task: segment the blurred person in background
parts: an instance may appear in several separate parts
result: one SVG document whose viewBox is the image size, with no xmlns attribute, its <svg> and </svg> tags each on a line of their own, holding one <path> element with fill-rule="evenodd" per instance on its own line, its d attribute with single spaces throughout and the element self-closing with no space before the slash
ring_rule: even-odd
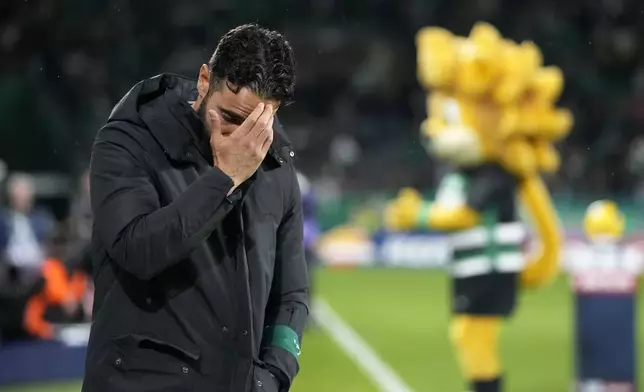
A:
<svg viewBox="0 0 644 392">
<path fill-rule="evenodd" d="M 87 320 L 82 304 L 87 291 L 87 278 L 85 274 L 69 267 L 65 261 L 66 245 L 66 239 L 60 230 L 48 242 L 48 256 L 41 267 L 38 287 L 25 298 L 24 308 L 22 310 L 22 321 L 21 325 L 26 337 L 45 339 L 56 339 L 60 337 L 56 325 L 68 324 L 81 322 Z"/>
<path fill-rule="evenodd" d="M 33 178 L 26 174 L 18 173 L 10 176 L 7 181 L 8 208 L 0 212 L 0 254 L 5 263 L 16 270 L 16 278 L 22 281 L 28 281 L 40 276 L 41 269 L 46 257 L 45 242 L 52 233 L 55 223 L 51 215 L 43 209 L 37 208 L 34 204 L 35 191 Z"/>
<path fill-rule="evenodd" d="M 45 209 L 37 208 L 34 203 L 35 189 L 33 178 L 27 174 L 18 173 L 10 176 L 7 182 L 8 208 L 0 213 L 0 253 L 2 257 L 2 290 L 0 294 L 0 302 L 4 314 L 0 326 L 5 339 L 16 339 L 33 337 L 49 339 L 54 337 L 53 327 L 45 317 L 45 313 L 52 307 L 61 307 L 64 314 L 69 314 L 79 303 L 69 288 L 67 270 L 59 258 L 55 257 L 55 247 L 51 247 L 55 226 L 54 218 Z"/>
<path fill-rule="evenodd" d="M 316 215 L 316 206 L 317 208 L 316 196 L 308 179 L 303 173 L 298 172 L 297 177 L 302 197 L 303 218 L 304 220 L 303 224 L 304 229 L 303 233 L 305 257 L 307 265 L 309 281 L 309 297 L 312 298 L 315 275 L 315 271 L 319 263 L 317 251 L 317 241 L 320 235 L 320 231 Z M 310 316 L 309 321 L 309 327 L 314 327 L 314 318 Z"/>
<path fill-rule="evenodd" d="M 94 319 L 87 351 L 84 391 L 191 390 L 197 392 L 288 391 L 299 369 L 300 340 L 308 317 L 307 297 L 308 281 L 303 245 L 302 203 L 293 162 L 294 152 L 280 124 L 274 119 L 277 109 L 293 100 L 295 80 L 294 52 L 281 34 L 255 25 L 242 25 L 224 34 L 208 64 L 201 65 L 197 82 L 174 74 L 162 74 L 138 83 L 122 98 L 95 139 L 90 166 L 90 184 L 94 225 L 92 251 L 95 273 Z"/>
</svg>

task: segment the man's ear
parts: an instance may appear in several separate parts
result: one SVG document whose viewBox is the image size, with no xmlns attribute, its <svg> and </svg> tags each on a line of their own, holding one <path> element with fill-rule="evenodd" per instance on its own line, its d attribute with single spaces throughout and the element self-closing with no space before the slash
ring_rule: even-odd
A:
<svg viewBox="0 0 644 392">
<path fill-rule="evenodd" d="M 210 81 L 210 73 L 207 64 L 202 64 L 199 71 L 198 81 L 197 85 L 199 94 L 199 100 L 203 99 L 206 96 L 209 89 Z"/>
</svg>

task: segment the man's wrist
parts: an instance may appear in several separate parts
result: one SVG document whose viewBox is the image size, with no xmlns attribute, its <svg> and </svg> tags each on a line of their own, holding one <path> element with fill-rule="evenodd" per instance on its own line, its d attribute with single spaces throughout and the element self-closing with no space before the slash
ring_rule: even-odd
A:
<svg viewBox="0 0 644 392">
<path fill-rule="evenodd" d="M 215 167 L 230 178 L 233 183 L 233 186 L 229 192 L 228 195 L 230 195 L 234 190 L 236 188 L 239 186 L 239 182 L 236 175 L 230 171 L 215 164 L 214 168 Z"/>
</svg>

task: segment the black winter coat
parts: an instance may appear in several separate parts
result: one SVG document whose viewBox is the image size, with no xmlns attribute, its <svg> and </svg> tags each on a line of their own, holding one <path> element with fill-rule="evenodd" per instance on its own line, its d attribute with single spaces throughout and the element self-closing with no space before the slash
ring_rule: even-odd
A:
<svg viewBox="0 0 644 392">
<path fill-rule="evenodd" d="M 136 84 L 114 108 L 106 125 L 99 131 L 92 150 L 91 169 L 91 191 L 94 226 L 92 244 L 95 289 L 94 318 L 89 342 L 83 392 L 201 391 L 206 392 L 287 391 L 299 369 L 297 361 L 302 332 L 308 316 L 307 299 L 307 273 L 303 250 L 301 198 L 293 164 L 294 153 L 281 127 L 276 125 L 273 145 L 256 174 L 227 197 L 233 184 L 230 178 L 212 164 L 212 154 L 203 125 L 188 102 L 197 98 L 196 82 L 175 75 L 163 74 Z"/>
</svg>

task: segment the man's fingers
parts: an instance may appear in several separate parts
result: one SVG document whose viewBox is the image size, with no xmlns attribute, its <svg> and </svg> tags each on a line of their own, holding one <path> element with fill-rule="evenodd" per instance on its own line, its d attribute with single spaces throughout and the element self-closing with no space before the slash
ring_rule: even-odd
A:
<svg viewBox="0 0 644 392">
<path fill-rule="evenodd" d="M 258 133 L 258 138 L 260 146 L 266 138 L 266 134 L 269 128 L 272 134 L 274 120 L 274 116 L 272 116 L 263 130 Z"/>
<path fill-rule="evenodd" d="M 250 133 L 265 110 L 265 106 L 263 102 L 260 102 L 253 111 L 244 121 L 237 129 L 234 133 L 237 136 L 243 136 Z"/>
<path fill-rule="evenodd" d="M 265 133 L 265 138 L 263 138 L 263 140 L 260 145 L 261 147 L 261 153 L 264 157 L 265 156 L 272 143 L 274 135 L 272 126 L 271 128 L 266 128 Z"/>
<path fill-rule="evenodd" d="M 221 134 L 221 121 L 220 117 L 215 110 L 210 110 L 208 111 L 211 124 L 211 127 L 212 133 L 217 134 Z"/>
<path fill-rule="evenodd" d="M 251 135 L 255 135 L 255 137 L 259 138 L 259 135 L 268 127 L 272 120 L 273 114 L 272 105 L 268 104 L 265 109 L 261 115 L 257 120 L 255 124 L 250 132 Z"/>
<path fill-rule="evenodd" d="M 273 139 L 273 131 L 274 115 L 269 120 L 269 121 L 265 128 L 258 134 L 258 145 L 262 154 L 265 154 Z"/>
</svg>

